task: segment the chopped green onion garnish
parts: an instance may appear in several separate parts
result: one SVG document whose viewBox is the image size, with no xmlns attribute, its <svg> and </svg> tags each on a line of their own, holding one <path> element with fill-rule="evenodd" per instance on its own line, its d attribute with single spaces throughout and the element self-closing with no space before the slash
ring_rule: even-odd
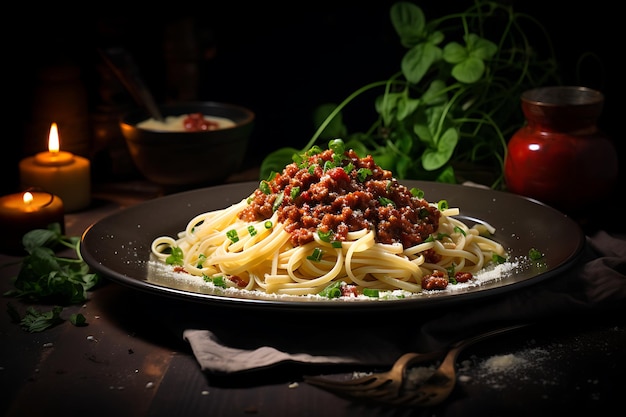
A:
<svg viewBox="0 0 626 417">
<path fill-rule="evenodd" d="M 455 277 L 456 270 L 455 269 L 456 265 L 453 263 L 450 267 L 446 269 L 446 270 L 448 274 L 448 279 L 449 283 L 453 284 L 457 284 L 458 283 Z"/>
<path fill-rule="evenodd" d="M 175 265 L 182 266 L 183 264 L 183 252 L 181 248 L 179 247 L 172 247 L 171 250 L 170 254 L 166 259 L 166 263 L 170 265 Z"/>
<path fill-rule="evenodd" d="M 413 187 L 410 191 L 413 196 L 418 198 L 423 199 L 424 195 L 424 194 L 423 190 Z"/>
<path fill-rule="evenodd" d="M 322 290 L 319 294 L 321 296 L 329 298 L 337 298 L 341 297 L 341 282 L 339 281 L 335 281 L 330 284 Z"/>
<path fill-rule="evenodd" d="M 466 232 L 461 228 L 457 226 L 455 226 L 454 229 L 454 231 L 463 235 L 464 236 L 466 236 Z"/>
<path fill-rule="evenodd" d="M 382 206 L 386 206 L 390 205 L 394 207 L 396 206 L 394 202 L 390 199 L 385 197 L 379 197 L 379 201 Z"/>
<path fill-rule="evenodd" d="M 257 234 L 257 230 L 256 229 L 253 225 L 249 225 L 247 228 L 248 232 L 249 232 L 250 236 L 255 236 Z"/>
<path fill-rule="evenodd" d="M 378 298 L 379 296 L 379 291 L 378 289 L 364 288 L 363 291 L 363 295 L 370 297 Z"/>
<path fill-rule="evenodd" d="M 229 239 L 233 243 L 237 242 L 239 239 L 237 231 L 234 229 L 232 229 L 228 231 L 227 230 L 226 235 Z"/>
<path fill-rule="evenodd" d="M 495 253 L 493 254 L 492 255 L 492 261 L 496 264 L 501 264 L 505 262 L 506 260 L 507 259 Z"/>
<path fill-rule="evenodd" d="M 273 204 L 273 211 L 276 211 L 280 206 L 283 200 L 284 195 L 283 192 L 280 192 L 277 196 Z"/>
<path fill-rule="evenodd" d="M 269 229 L 273 227 L 273 225 L 272 221 L 268 220 L 266 222 L 265 220 L 264 227 L 267 229 Z"/>
<path fill-rule="evenodd" d="M 292 158 L 293 162 L 300 166 L 301 166 L 304 161 L 304 160 L 303 156 L 297 153 L 292 154 Z"/>
<path fill-rule="evenodd" d="M 300 195 L 300 188 L 299 186 L 295 186 L 291 188 L 290 195 L 291 199 L 294 200 Z"/>
<path fill-rule="evenodd" d="M 357 172 L 358 181 L 364 182 L 368 175 L 372 175 L 372 171 L 370 169 L 364 168 L 359 168 Z"/>
<path fill-rule="evenodd" d="M 338 240 L 335 240 L 331 242 L 331 246 L 334 248 L 338 249 L 342 247 L 342 242 Z"/>
<path fill-rule="evenodd" d="M 206 255 L 202 254 L 201 253 L 198 257 L 198 261 L 196 265 L 197 268 L 202 268 L 203 266 L 204 260 L 205 262 L 207 258 Z"/>
<path fill-rule="evenodd" d="M 306 156 L 311 156 L 319 154 L 323 152 L 322 148 L 317 145 L 314 145 L 306 152 L 305 153 Z"/>
<path fill-rule="evenodd" d="M 449 237 L 449 235 L 444 233 L 438 233 L 435 235 L 430 235 L 426 240 L 425 238 L 424 242 L 431 242 L 436 240 L 440 241 L 446 237 Z"/>
<path fill-rule="evenodd" d="M 262 180 L 259 185 L 259 189 L 265 194 L 269 194 L 271 193 L 271 189 L 269 184 L 266 180 Z"/>
<path fill-rule="evenodd" d="M 538 250 L 534 248 L 531 248 L 528 253 L 530 259 L 533 260 L 538 260 L 542 258 L 543 258 L 544 255 Z"/>
<path fill-rule="evenodd" d="M 440 200 L 438 203 L 438 209 L 441 211 L 447 210 L 449 207 L 447 200 Z"/>
<path fill-rule="evenodd" d="M 327 232 L 320 230 L 317 231 L 318 236 L 320 239 L 321 240 L 325 242 L 330 242 L 334 234 L 335 233 L 331 230 L 327 231 Z"/>
<path fill-rule="evenodd" d="M 212 278 L 212 281 L 215 286 L 223 288 L 227 288 L 225 287 L 227 286 L 223 276 L 217 276 Z"/>
<path fill-rule="evenodd" d="M 311 255 L 307 256 L 307 259 L 312 260 L 310 261 L 319 262 L 322 258 L 323 252 L 319 247 L 315 247 Z"/>
<path fill-rule="evenodd" d="M 332 150 L 336 154 L 338 154 L 343 155 L 345 151 L 345 147 L 344 143 L 342 139 L 334 139 L 329 142 L 328 148 Z"/>
</svg>

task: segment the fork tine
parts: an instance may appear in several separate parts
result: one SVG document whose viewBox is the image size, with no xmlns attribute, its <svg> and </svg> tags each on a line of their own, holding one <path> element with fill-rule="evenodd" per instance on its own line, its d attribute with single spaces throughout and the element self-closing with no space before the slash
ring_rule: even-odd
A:
<svg viewBox="0 0 626 417">
<path fill-rule="evenodd" d="M 348 380 L 336 380 L 329 378 L 310 376 L 305 376 L 304 379 L 307 383 L 329 390 L 346 391 L 360 391 L 368 389 L 376 388 L 389 382 L 389 378 L 382 378 L 376 374 L 369 375 L 354 379 Z"/>
<path fill-rule="evenodd" d="M 339 396 L 351 399 L 366 399 L 384 402 L 395 397 L 397 391 L 393 390 L 387 390 L 385 384 L 389 384 L 393 382 L 389 379 L 380 379 L 372 380 L 372 385 L 346 385 L 341 383 L 341 381 L 333 381 L 329 382 L 326 378 L 319 378 L 312 377 L 307 378 L 307 382 L 313 385 Z"/>
<path fill-rule="evenodd" d="M 442 353 L 436 351 L 423 354 L 419 353 L 408 353 L 403 355 L 397 360 L 389 371 L 369 374 L 358 378 L 347 380 L 338 380 L 329 378 L 310 376 L 304 376 L 305 382 L 333 392 L 347 394 L 360 397 L 366 396 L 377 397 L 379 400 L 381 396 L 389 394 L 389 397 L 395 396 L 402 384 L 405 369 L 411 364 L 422 362 L 430 361 L 440 356 Z"/>
</svg>

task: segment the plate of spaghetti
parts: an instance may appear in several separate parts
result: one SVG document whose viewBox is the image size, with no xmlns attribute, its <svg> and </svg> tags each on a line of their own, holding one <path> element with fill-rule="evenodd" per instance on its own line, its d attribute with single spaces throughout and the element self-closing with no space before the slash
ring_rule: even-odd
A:
<svg viewBox="0 0 626 417">
<path fill-rule="evenodd" d="M 95 272 L 136 289 L 199 302 L 240 307 L 311 309 L 318 310 L 425 307 L 495 295 L 533 284 L 569 269 L 584 247 L 584 233 L 571 218 L 537 201 L 509 193 L 479 187 L 410 180 L 398 181 L 390 171 L 378 167 L 371 156 L 361 157 L 338 140 L 332 140 L 327 149 L 314 148 L 294 157 L 294 162 L 265 180 L 216 186 L 169 195 L 122 210 L 92 225 L 81 237 L 81 255 Z"/>
</svg>

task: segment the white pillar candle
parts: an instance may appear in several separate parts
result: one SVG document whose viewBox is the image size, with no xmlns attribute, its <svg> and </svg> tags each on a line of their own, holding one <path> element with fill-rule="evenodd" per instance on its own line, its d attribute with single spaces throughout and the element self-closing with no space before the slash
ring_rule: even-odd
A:
<svg viewBox="0 0 626 417">
<path fill-rule="evenodd" d="M 60 144 L 58 130 L 56 123 L 52 123 L 47 152 L 41 152 L 33 156 L 25 158 L 19 163 L 21 189 L 38 188 L 59 196 L 63 202 L 66 212 L 73 212 L 88 207 L 91 201 L 91 176 L 89 159 L 60 150 Z"/>
</svg>

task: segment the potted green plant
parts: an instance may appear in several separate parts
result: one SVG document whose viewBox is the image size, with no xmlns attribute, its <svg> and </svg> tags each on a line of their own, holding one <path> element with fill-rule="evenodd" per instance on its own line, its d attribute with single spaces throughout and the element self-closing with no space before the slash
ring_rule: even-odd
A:
<svg viewBox="0 0 626 417">
<path fill-rule="evenodd" d="M 514 11 L 512 6 L 491 0 L 475 0 L 465 11 L 450 14 L 429 21 L 418 5 L 405 1 L 396 2 L 390 9 L 391 22 L 403 47 L 407 49 L 400 63 L 400 71 L 385 80 L 373 82 L 356 90 L 340 103 L 323 105 L 316 110 L 317 130 L 303 149 L 281 148 L 265 156 L 261 166 L 261 177 L 265 178 L 291 161 L 292 156 L 330 139 L 340 137 L 360 155 L 371 154 L 379 165 L 392 171 L 399 179 L 416 179 L 455 183 L 466 177 L 461 173 L 466 168 L 486 170 L 489 174 L 489 187 L 503 188 L 503 164 L 508 138 L 524 123 L 519 101 L 520 94 L 527 89 L 542 85 L 559 83 L 556 62 L 549 37 L 541 24 L 532 16 Z M 374 89 L 382 90 L 374 104 L 378 116 L 366 132 L 351 132 L 342 119 L 342 110 L 357 98 Z M 548 58 L 542 58 L 540 52 L 532 44 L 533 40 L 543 48 Z"/>
</svg>

